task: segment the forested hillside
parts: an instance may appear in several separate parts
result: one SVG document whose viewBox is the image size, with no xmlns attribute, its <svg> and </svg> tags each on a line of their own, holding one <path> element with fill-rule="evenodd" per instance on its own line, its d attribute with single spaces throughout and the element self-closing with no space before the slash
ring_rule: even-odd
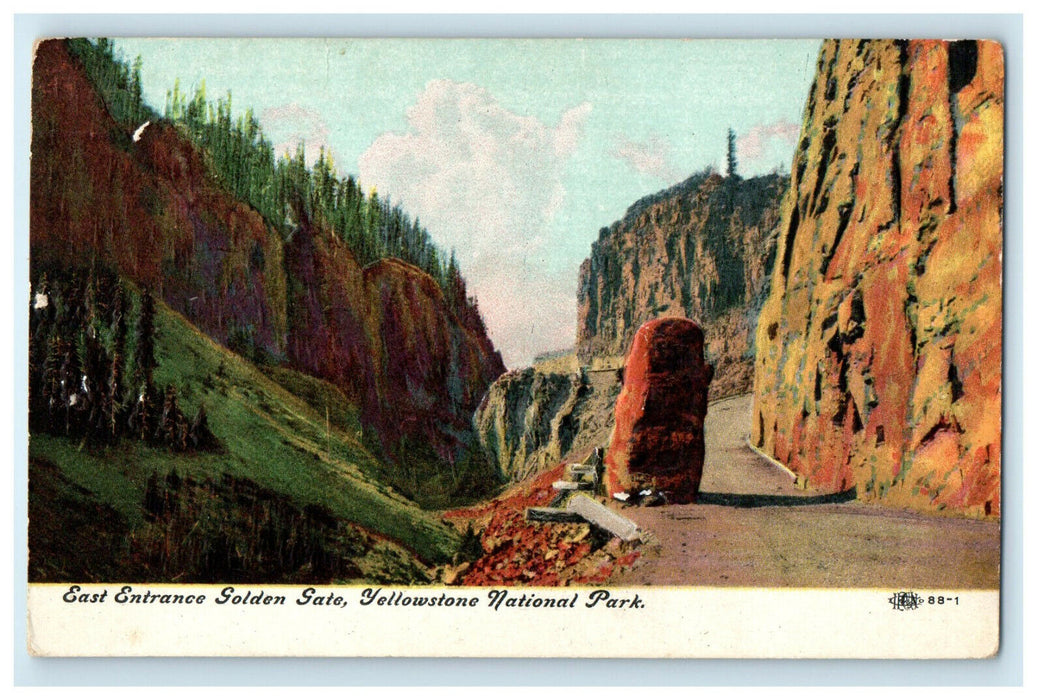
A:
<svg viewBox="0 0 1044 700">
<path fill-rule="evenodd" d="M 374 192 L 364 196 L 352 178 L 335 176 L 327 156 L 308 168 L 302 152 L 278 158 L 251 113 L 234 118 L 229 97 L 208 103 L 201 88 L 190 101 L 174 89 L 165 116 L 142 101 L 140 66 L 119 61 L 110 42 L 72 39 L 40 42 L 34 59 L 30 183 L 30 576 L 33 581 L 104 580 L 429 581 L 435 565 L 458 557 L 459 532 L 423 509 L 476 499 L 498 485 L 495 470 L 477 455 L 470 418 L 487 387 L 504 369 L 452 255 L 438 251 L 420 224 Z"/>
<path fill-rule="evenodd" d="M 334 382 L 362 412 L 367 439 L 391 461 L 413 463 L 411 491 L 435 474 L 470 463 L 471 415 L 489 384 L 505 369 L 452 255 L 441 254 L 420 225 L 374 192 L 365 197 L 351 177 L 336 177 L 326 156 L 309 169 L 301 152 L 277 158 L 251 113 L 233 119 L 230 97 L 207 103 L 202 85 L 190 101 L 172 89 L 166 116 L 160 116 L 142 101 L 138 68 L 119 61 L 106 40 L 43 41 L 38 47 L 34 74 L 31 245 L 34 269 L 68 265 L 105 266 L 148 289 L 221 344 L 262 365 L 288 367 Z"/>
<path fill-rule="evenodd" d="M 129 135 L 147 122 L 155 124 L 162 120 L 180 125 L 193 142 L 208 154 L 208 164 L 233 197 L 247 203 L 264 217 L 266 223 L 288 236 L 300 224 L 301 217 L 335 232 L 363 267 L 382 258 L 396 257 L 419 267 L 435 279 L 458 312 L 468 309 L 476 315 L 475 300 L 467 300 L 466 286 L 453 253 L 448 254 L 438 248 L 416 218 L 411 221 L 408 214 L 375 191 L 365 194 L 352 176 L 338 177 L 325 150 L 311 167 L 306 163 L 303 144 L 292 154 L 277 154 L 251 109 L 233 117 L 231 93 L 208 102 L 205 81 L 188 97 L 177 82 L 169 92 L 162 116 L 143 101 L 139 57 L 130 67 L 116 55 L 112 42 L 103 38 L 96 40 L 69 39 L 66 46 L 81 63 L 112 117 Z"/>
</svg>

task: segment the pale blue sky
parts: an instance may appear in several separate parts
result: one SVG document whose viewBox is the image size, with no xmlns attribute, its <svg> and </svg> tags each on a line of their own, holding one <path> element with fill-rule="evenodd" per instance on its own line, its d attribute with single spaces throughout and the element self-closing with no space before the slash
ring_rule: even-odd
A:
<svg viewBox="0 0 1044 700">
<path fill-rule="evenodd" d="M 276 145 L 305 140 L 312 154 L 322 143 L 331 150 L 340 172 L 360 176 L 425 223 L 436 242 L 455 249 L 496 344 L 509 366 L 525 365 L 535 353 L 571 346 L 575 333 L 577 270 L 601 228 L 620 218 L 630 203 L 708 166 L 722 169 L 728 127 L 739 135 L 739 170 L 744 177 L 789 166 L 820 43 L 807 40 L 503 40 L 129 39 L 116 42 L 127 59 L 142 55 L 145 98 L 158 110 L 177 77 L 186 92 L 205 80 L 210 99 L 232 92 L 234 113 L 251 107 Z"/>
</svg>

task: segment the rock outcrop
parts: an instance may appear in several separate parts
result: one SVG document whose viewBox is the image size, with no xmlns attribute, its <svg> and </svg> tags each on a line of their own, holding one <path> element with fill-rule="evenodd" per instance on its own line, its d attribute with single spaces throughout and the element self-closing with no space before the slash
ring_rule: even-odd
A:
<svg viewBox="0 0 1044 700">
<path fill-rule="evenodd" d="M 363 269 L 343 241 L 299 210 L 292 234 L 286 239 L 249 206 L 233 198 L 210 171 L 206 157 L 174 125 L 161 120 L 148 126 L 133 139 L 127 129 L 114 121 L 83 70 L 61 41 L 43 41 L 38 47 L 33 72 L 30 240 L 33 265 L 105 264 L 150 289 L 215 340 L 256 361 L 278 362 L 336 383 L 357 406 L 390 455 L 409 444 L 432 445 L 437 457 L 452 458 L 470 438 L 472 414 L 489 384 L 505 370 L 476 311 L 450 304 L 435 281 L 417 267 L 389 259 Z"/>
<path fill-rule="evenodd" d="M 487 396 L 475 414 L 476 431 L 487 456 L 510 481 L 520 481 L 561 461 L 563 441 L 569 445 L 572 435 L 563 435 L 563 409 L 566 404 L 575 404 L 580 389 L 579 380 L 565 375 L 540 373 L 531 368 L 506 373 L 492 385 Z"/>
<path fill-rule="evenodd" d="M 612 410 L 620 389 L 617 373 L 580 371 L 571 375 L 527 368 L 506 373 L 494 382 L 475 414 L 474 422 L 479 441 L 487 457 L 510 482 L 521 481 L 570 457 L 578 459 L 596 447 L 606 445 L 612 429 Z"/>
<path fill-rule="evenodd" d="M 648 322 L 641 327 L 635 337 L 625 367 L 623 388 L 615 407 L 615 425 L 605 460 L 607 493 L 614 494 L 646 486 L 664 493 L 672 503 L 687 503 L 696 501 L 702 475 L 705 452 L 703 427 L 707 409 L 708 388 L 714 372 L 713 367 L 704 363 L 704 334 L 696 323 L 688 319 L 668 318 Z"/>
<path fill-rule="evenodd" d="M 840 491 L 855 487 L 861 497 L 926 510 L 993 516 L 999 513 L 1002 327 L 1003 54 L 997 43 L 966 41 L 844 41 L 825 42 L 807 107 L 789 189 L 783 201 L 779 253 L 758 328 L 752 441 L 814 486 Z"/>
<path fill-rule="evenodd" d="M 621 364 L 639 327 L 648 320 L 672 316 L 696 319 L 705 330 L 708 356 L 718 369 L 711 396 L 722 397 L 750 390 L 753 373 L 753 336 L 759 307 L 767 292 L 768 277 L 774 261 L 780 202 L 787 181 L 778 174 L 746 179 L 707 172 L 697 174 L 671 188 L 634 203 L 621 221 L 601 230 L 588 259 L 582 264 L 579 275 L 577 353 L 582 365 L 608 357 Z"/>
</svg>

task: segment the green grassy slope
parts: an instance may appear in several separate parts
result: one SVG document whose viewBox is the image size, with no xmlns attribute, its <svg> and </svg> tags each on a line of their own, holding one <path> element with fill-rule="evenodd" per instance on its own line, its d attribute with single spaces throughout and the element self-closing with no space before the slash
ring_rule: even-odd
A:
<svg viewBox="0 0 1044 700">
<path fill-rule="evenodd" d="M 278 369 L 279 383 L 235 354 L 214 343 L 165 305 L 157 302 L 157 385 L 176 384 L 183 408 L 190 414 L 203 402 L 208 414 L 210 427 L 223 446 L 222 453 L 178 454 L 126 440 L 111 448 L 87 448 L 68 439 L 35 434 L 30 441 L 30 456 L 57 465 L 69 481 L 93 493 L 97 500 L 114 508 L 132 529 L 143 522 L 142 503 L 148 477 L 153 471 L 164 475 L 174 468 L 181 476 L 218 477 L 223 473 L 244 477 L 292 499 L 297 505 L 321 504 L 333 514 L 390 541 L 383 550 L 397 550 L 396 557 L 405 555 L 396 543 L 427 564 L 448 561 L 459 548 L 460 536 L 449 526 L 377 480 L 382 467 L 360 441 L 362 433 L 355 410 L 337 390 L 320 381 Z M 310 387 L 305 402 L 283 387 L 305 384 Z M 329 403 L 329 423 L 324 408 Z"/>
</svg>

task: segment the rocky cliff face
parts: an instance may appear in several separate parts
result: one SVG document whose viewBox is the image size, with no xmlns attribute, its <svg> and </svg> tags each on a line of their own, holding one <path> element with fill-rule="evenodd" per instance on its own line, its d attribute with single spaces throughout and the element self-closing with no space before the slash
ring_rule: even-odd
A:
<svg viewBox="0 0 1044 700">
<path fill-rule="evenodd" d="M 622 361 L 639 327 L 648 320 L 671 316 L 695 319 L 706 329 L 708 360 L 716 366 L 716 377 L 711 389 L 713 399 L 749 390 L 753 372 L 753 334 L 758 310 L 767 290 L 767 281 L 774 259 L 780 200 L 786 183 L 782 177 L 771 175 L 745 180 L 704 173 L 632 205 L 623 220 L 601 230 L 590 257 L 582 264 L 579 277 L 577 351 L 582 364 L 607 355 Z"/>
<path fill-rule="evenodd" d="M 435 282 L 418 268 L 390 259 L 363 269 L 340 240 L 299 213 L 299 226 L 286 241 L 256 211 L 229 196 L 211 174 L 204 156 L 171 125 L 162 122 L 145 127 L 138 141 L 113 121 L 84 73 L 60 40 L 39 45 L 34 66 L 30 241 L 33 264 L 104 264 L 147 286 L 214 339 L 256 360 L 279 361 L 336 383 L 356 402 L 387 448 L 400 447 L 403 440 L 432 445 L 438 456 L 449 458 L 470 436 L 471 416 L 488 385 L 505 370 L 478 317 L 456 315 Z"/>
<path fill-rule="evenodd" d="M 581 266 L 578 295 L 577 361 L 586 368 L 577 378 L 565 373 L 529 370 L 509 373 L 496 382 L 475 417 L 482 448 L 510 480 L 522 479 L 573 454 L 579 456 L 608 443 L 612 433 L 614 405 L 622 387 L 616 369 L 621 369 L 636 332 L 646 321 L 673 316 L 704 320 L 706 356 L 715 367 L 709 395 L 714 399 L 750 390 L 753 374 L 753 336 L 758 309 L 767 292 L 768 277 L 774 259 L 780 200 L 785 186 L 783 178 L 773 175 L 750 179 L 726 178 L 708 172 L 698 174 L 675 186 L 634 203 L 621 221 L 602 229 L 589 257 Z"/>
<path fill-rule="evenodd" d="M 1003 58 L 1001 46 L 992 42 L 894 41 L 828 41 L 823 46 L 788 190 L 782 204 L 781 239 L 769 295 L 758 323 L 753 441 L 814 485 L 840 491 L 854 486 L 862 497 L 928 510 L 995 516 L 999 511 L 1002 320 L 1001 272 L 1003 133 Z"/>
<path fill-rule="evenodd" d="M 570 375 L 527 368 L 503 374 L 492 386 L 475 415 L 475 425 L 479 440 L 487 456 L 509 481 L 521 481 L 570 457 L 579 460 L 596 447 L 607 444 L 613 425 L 613 407 L 621 387 L 616 372 L 580 372 Z"/>
</svg>

